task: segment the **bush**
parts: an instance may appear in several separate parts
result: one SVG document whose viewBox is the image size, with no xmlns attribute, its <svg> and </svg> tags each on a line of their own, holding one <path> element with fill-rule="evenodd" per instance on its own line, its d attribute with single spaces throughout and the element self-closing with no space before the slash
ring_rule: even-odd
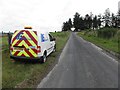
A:
<svg viewBox="0 0 120 90">
<path fill-rule="evenodd" d="M 120 55 L 120 31 L 119 29 L 117 33 L 118 41 L 118 51 Z"/>
<path fill-rule="evenodd" d="M 111 28 L 103 28 L 105 29 L 101 29 L 97 31 L 97 36 L 101 38 L 109 39 L 115 36 L 115 35 L 117 31 L 116 29 L 111 29 L 113 28 L 109 29 Z"/>
<path fill-rule="evenodd" d="M 97 35 L 96 31 L 89 29 L 85 31 L 84 34 L 85 35 L 89 36 L 93 36 L 96 37 Z"/>
</svg>

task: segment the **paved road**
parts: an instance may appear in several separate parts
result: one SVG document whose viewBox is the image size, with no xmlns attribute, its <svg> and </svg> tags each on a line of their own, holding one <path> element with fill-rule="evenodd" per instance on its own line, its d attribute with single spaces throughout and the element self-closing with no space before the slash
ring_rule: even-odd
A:
<svg viewBox="0 0 120 90">
<path fill-rule="evenodd" d="M 112 58 L 102 52 L 101 49 L 100 49 L 88 42 L 79 37 L 74 33 L 72 33 L 61 55 L 58 63 L 52 71 L 48 74 L 46 78 L 44 78 L 40 84 L 39 83 L 38 88 L 117 88 L 118 86 L 118 63 Z"/>
</svg>

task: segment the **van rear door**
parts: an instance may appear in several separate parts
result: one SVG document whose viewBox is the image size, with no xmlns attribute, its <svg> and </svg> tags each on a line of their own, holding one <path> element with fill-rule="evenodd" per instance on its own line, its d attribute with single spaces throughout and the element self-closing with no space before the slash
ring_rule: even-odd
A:
<svg viewBox="0 0 120 90">
<path fill-rule="evenodd" d="M 21 30 L 17 30 L 13 35 L 11 42 L 11 54 L 14 56 L 29 57 L 38 57 L 37 52 L 38 54 L 38 48 L 37 50 L 38 46 L 38 39 L 37 32 L 35 31 Z"/>
</svg>

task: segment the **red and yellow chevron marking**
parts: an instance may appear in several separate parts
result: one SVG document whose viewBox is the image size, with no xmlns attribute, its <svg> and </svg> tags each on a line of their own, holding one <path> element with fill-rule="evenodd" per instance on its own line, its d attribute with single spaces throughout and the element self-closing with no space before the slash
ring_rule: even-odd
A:
<svg viewBox="0 0 120 90">
<path fill-rule="evenodd" d="M 16 31 L 13 35 L 12 40 L 12 47 L 16 46 L 21 47 L 19 46 L 24 46 L 24 50 L 23 51 L 13 50 L 11 54 L 15 56 L 30 57 L 37 57 L 37 49 L 38 41 L 37 43 L 38 39 L 37 34 L 35 31 L 29 31 L 23 30 L 19 31 L 20 30 Z M 18 41 L 17 36 L 19 36 L 20 33 L 22 33 L 22 38 L 25 38 L 23 40 L 19 39 Z M 30 46 L 34 46 L 36 48 L 30 48 Z"/>
</svg>

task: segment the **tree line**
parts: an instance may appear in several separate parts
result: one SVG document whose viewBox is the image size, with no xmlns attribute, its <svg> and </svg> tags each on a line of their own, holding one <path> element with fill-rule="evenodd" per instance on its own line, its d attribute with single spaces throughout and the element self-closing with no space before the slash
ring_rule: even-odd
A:
<svg viewBox="0 0 120 90">
<path fill-rule="evenodd" d="M 68 21 L 64 22 L 63 21 L 62 31 L 71 31 L 71 28 L 74 28 L 74 31 L 78 31 L 87 29 L 91 29 L 95 30 L 96 29 L 100 29 L 102 27 L 106 27 L 111 28 L 109 27 L 119 28 L 120 26 L 120 11 L 119 9 L 116 15 L 113 13 L 111 13 L 109 8 L 107 8 L 102 16 L 102 14 L 97 15 L 93 15 L 92 12 L 90 14 L 86 14 L 84 17 L 82 16 L 77 12 L 75 14 L 73 19 L 73 21 L 70 17 Z"/>
</svg>

